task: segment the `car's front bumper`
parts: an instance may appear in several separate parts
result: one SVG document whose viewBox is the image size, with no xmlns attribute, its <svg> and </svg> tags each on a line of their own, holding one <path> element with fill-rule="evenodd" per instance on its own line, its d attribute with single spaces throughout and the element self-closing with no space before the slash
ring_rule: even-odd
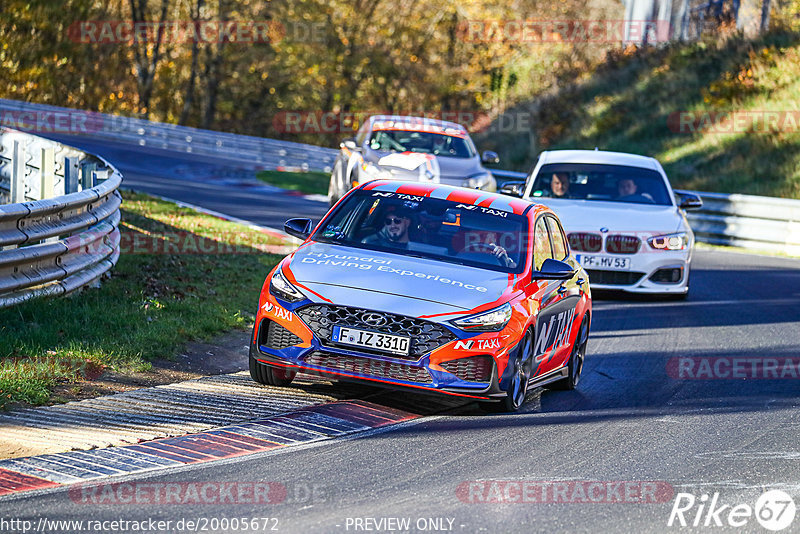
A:
<svg viewBox="0 0 800 534">
<path fill-rule="evenodd" d="M 630 267 L 623 270 L 611 268 L 603 268 L 583 265 L 588 275 L 592 290 L 613 290 L 646 294 L 687 294 L 689 286 L 689 277 L 691 262 L 691 249 L 687 249 L 678 251 L 659 251 L 643 250 L 635 254 L 626 255 L 622 254 L 594 253 L 578 252 L 579 260 L 582 264 L 586 263 L 585 258 L 595 256 L 626 258 L 630 259 Z"/>
<path fill-rule="evenodd" d="M 250 356 L 262 364 L 297 370 L 307 374 L 326 376 L 341 380 L 372 382 L 391 387 L 408 388 L 429 392 L 485 400 L 496 398 L 505 394 L 500 388 L 496 362 L 490 355 L 481 355 L 491 359 L 491 371 L 486 380 L 476 381 L 464 380 L 452 373 L 442 370 L 441 366 L 430 363 L 430 355 L 426 355 L 416 361 L 408 361 L 324 345 L 314 336 L 310 347 L 294 346 L 278 349 L 266 346 L 254 341 L 264 339 L 256 333 L 255 339 L 251 341 Z M 459 360 L 465 361 L 478 357 L 473 355 Z"/>
</svg>

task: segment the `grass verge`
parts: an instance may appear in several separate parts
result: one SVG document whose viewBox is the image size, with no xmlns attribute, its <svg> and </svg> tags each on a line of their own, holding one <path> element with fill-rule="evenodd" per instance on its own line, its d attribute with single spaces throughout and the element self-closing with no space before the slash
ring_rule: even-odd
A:
<svg viewBox="0 0 800 534">
<path fill-rule="evenodd" d="M 185 342 L 207 339 L 226 330 L 249 327 L 252 323 L 259 292 L 267 273 L 282 256 L 268 253 L 283 244 L 278 238 L 226 221 L 144 195 L 124 192 L 121 227 L 123 252 L 117 265 L 99 289 L 89 289 L 65 298 L 29 302 L 13 308 L 0 310 L 0 409 L 12 404 L 43 404 L 51 400 L 51 391 L 56 385 L 97 376 L 106 368 L 122 374 L 148 370 L 153 359 L 172 357 Z"/>
<path fill-rule="evenodd" d="M 330 173 L 326 173 L 317 171 L 301 172 L 289 172 L 267 170 L 258 172 L 257 178 L 272 185 L 286 189 L 295 190 L 305 194 L 318 194 L 327 195 L 330 179 Z"/>
</svg>

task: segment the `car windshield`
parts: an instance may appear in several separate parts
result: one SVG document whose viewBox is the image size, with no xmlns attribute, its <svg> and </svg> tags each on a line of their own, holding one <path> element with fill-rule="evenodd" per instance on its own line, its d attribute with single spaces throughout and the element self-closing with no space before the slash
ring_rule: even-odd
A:
<svg viewBox="0 0 800 534">
<path fill-rule="evenodd" d="M 509 273 L 521 273 L 525 267 L 528 246 L 527 217 L 504 211 L 439 199 L 403 194 L 361 190 L 349 195 L 323 222 L 311 238 L 317 241 L 388 252 L 409 256 L 426 258 Z"/>
<path fill-rule="evenodd" d="M 413 152 L 431 154 L 438 156 L 461 158 L 469 158 L 475 156 L 474 150 L 465 137 L 421 131 L 397 130 L 378 130 L 373 132 L 369 142 L 370 149 L 390 152 Z"/>
<path fill-rule="evenodd" d="M 531 196 L 555 198 L 610 201 L 642 204 L 673 205 L 663 177 L 654 170 L 638 167 L 595 164 L 548 164 L 541 167 L 533 185 Z"/>
</svg>

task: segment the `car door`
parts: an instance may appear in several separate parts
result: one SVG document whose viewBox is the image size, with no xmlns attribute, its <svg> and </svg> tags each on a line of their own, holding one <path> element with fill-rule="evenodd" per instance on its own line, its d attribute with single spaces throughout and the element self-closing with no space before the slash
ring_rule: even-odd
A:
<svg viewBox="0 0 800 534">
<path fill-rule="evenodd" d="M 535 272 L 540 270 L 545 260 L 553 257 L 552 246 L 545 216 L 541 215 L 536 220 L 534 227 L 533 260 L 534 276 L 533 284 L 536 289 L 533 296 L 538 306 L 538 313 L 536 317 L 536 333 L 534 343 L 534 355 L 532 377 L 541 376 L 549 366 L 543 364 L 547 354 L 548 340 L 551 336 L 550 324 L 557 313 L 556 305 L 558 296 L 557 291 L 561 281 L 553 280 L 535 280 Z"/>
<path fill-rule="evenodd" d="M 539 366 L 539 374 L 544 375 L 565 365 L 570 355 L 570 338 L 575 318 L 575 312 L 581 293 L 576 273 L 569 280 L 550 280 L 543 295 L 537 327 L 537 335 L 534 352 Z M 549 241 L 551 257 L 571 264 L 577 270 L 574 260 L 571 261 L 565 236 L 562 227 L 556 218 L 549 214 L 541 216 L 542 226 L 546 227 L 546 235 Z M 535 240 L 540 232 L 538 220 Z"/>
</svg>

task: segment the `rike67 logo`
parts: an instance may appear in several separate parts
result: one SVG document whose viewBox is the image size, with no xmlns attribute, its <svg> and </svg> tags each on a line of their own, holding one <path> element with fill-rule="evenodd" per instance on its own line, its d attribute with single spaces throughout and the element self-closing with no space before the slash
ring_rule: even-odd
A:
<svg viewBox="0 0 800 534">
<path fill-rule="evenodd" d="M 754 519 L 765 529 L 776 532 L 786 529 L 793 523 L 796 513 L 796 504 L 790 495 L 780 490 L 770 490 L 761 495 L 756 501 L 754 506 L 745 503 L 731 504 L 721 504 L 718 492 L 712 495 L 702 494 L 699 498 L 692 494 L 682 492 L 677 494 L 666 526 L 693 527 L 747 527 L 751 531 L 753 527 L 752 520 Z"/>
</svg>

